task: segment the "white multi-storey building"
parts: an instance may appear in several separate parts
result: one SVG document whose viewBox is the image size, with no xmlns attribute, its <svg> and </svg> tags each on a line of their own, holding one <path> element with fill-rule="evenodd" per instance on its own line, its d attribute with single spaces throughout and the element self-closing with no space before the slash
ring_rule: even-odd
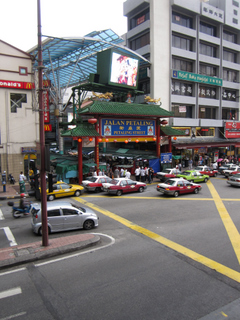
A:
<svg viewBox="0 0 240 320">
<path fill-rule="evenodd" d="M 0 120 L 0 172 L 6 171 L 7 174 L 12 173 L 17 181 L 21 170 L 27 175 L 29 166 L 30 161 L 36 158 L 36 143 L 39 139 L 39 116 L 33 107 L 33 97 L 35 96 L 34 83 L 34 77 L 32 71 L 32 56 L 5 42 L 0 40 L 0 109 L 1 113 Z"/>
<path fill-rule="evenodd" d="M 205 147 L 202 153 L 208 153 L 211 147 L 212 152 L 218 151 L 224 155 L 237 155 L 237 140 L 240 136 L 239 109 L 240 33 L 240 0 L 127 0 L 124 4 L 124 14 L 128 19 L 128 31 L 126 37 L 127 46 L 150 60 L 151 65 L 140 71 L 139 88 L 156 99 L 161 97 L 162 107 L 175 113 L 170 123 L 173 127 L 185 130 L 188 138 L 178 140 L 174 143 L 177 148 L 193 149 L 199 146 Z M 229 146 L 223 150 L 217 150 L 217 146 Z"/>
</svg>

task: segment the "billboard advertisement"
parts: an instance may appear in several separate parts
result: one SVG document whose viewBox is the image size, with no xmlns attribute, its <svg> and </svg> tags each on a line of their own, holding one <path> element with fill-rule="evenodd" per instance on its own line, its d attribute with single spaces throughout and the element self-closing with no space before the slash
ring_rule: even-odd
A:
<svg viewBox="0 0 240 320">
<path fill-rule="evenodd" d="M 225 137 L 228 138 L 240 138 L 240 122 L 230 121 L 225 123 Z"/>
</svg>

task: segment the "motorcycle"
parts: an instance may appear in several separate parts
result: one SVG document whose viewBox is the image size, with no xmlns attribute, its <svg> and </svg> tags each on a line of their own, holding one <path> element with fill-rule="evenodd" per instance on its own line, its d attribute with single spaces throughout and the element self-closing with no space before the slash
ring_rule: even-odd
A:
<svg viewBox="0 0 240 320">
<path fill-rule="evenodd" d="M 8 179 L 10 183 L 11 184 L 15 184 L 15 180 L 12 174 L 10 174 L 8 175 Z"/>
<path fill-rule="evenodd" d="M 12 207 L 12 214 L 15 219 L 17 219 L 21 217 L 21 215 L 24 216 L 28 216 L 30 212 L 31 206 L 31 204 L 30 204 L 26 207 L 23 209 L 19 207 L 15 207 L 14 204 L 15 203 L 11 201 L 10 200 L 7 204 Z"/>
</svg>

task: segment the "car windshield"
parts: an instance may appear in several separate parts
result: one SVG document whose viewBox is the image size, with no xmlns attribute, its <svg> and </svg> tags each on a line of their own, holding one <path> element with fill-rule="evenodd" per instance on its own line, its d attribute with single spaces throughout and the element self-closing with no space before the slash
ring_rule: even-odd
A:
<svg viewBox="0 0 240 320">
<path fill-rule="evenodd" d="M 118 179 L 113 179 L 108 182 L 114 185 L 117 185 L 119 181 Z"/>
<path fill-rule="evenodd" d="M 175 180 L 172 180 L 170 179 L 165 182 L 165 183 L 169 185 L 174 185 L 175 184 Z"/>
<path fill-rule="evenodd" d="M 191 172 L 186 172 L 186 171 L 182 173 L 182 175 L 186 175 L 187 176 L 191 175 Z"/>
<path fill-rule="evenodd" d="M 203 171 L 203 167 L 198 166 L 194 169 L 196 170 L 200 170 Z"/>
<path fill-rule="evenodd" d="M 166 173 L 168 173 L 172 170 L 170 169 L 165 169 L 161 172 Z"/>
<path fill-rule="evenodd" d="M 85 179 L 91 182 L 94 182 L 98 179 L 96 177 L 92 176 L 88 177 Z"/>
</svg>

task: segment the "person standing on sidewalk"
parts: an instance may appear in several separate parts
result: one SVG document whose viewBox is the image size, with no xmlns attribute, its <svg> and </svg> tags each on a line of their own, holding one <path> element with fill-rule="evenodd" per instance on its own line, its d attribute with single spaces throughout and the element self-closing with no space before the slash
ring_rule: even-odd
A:
<svg viewBox="0 0 240 320">
<path fill-rule="evenodd" d="M 138 165 L 137 168 L 135 170 L 135 177 L 136 181 L 140 181 L 140 168 Z"/>
</svg>

